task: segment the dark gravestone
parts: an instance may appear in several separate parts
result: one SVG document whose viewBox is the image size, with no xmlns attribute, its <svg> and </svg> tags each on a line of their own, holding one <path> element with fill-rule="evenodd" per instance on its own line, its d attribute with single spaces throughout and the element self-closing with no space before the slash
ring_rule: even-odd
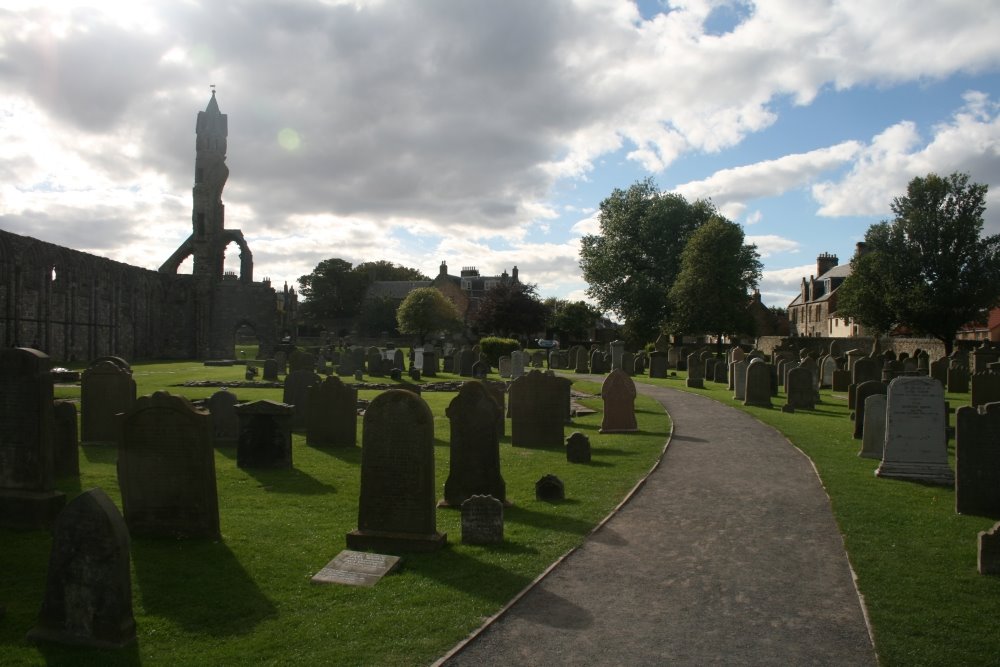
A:
<svg viewBox="0 0 1000 667">
<path fill-rule="evenodd" d="M 535 494 L 537 500 L 550 502 L 557 501 L 561 501 L 565 499 L 565 492 L 564 483 L 556 476 L 552 474 L 547 474 L 538 480 L 535 485 Z"/>
<path fill-rule="evenodd" d="M 392 363 L 394 368 L 398 368 L 402 371 L 406 370 L 404 354 L 401 349 L 397 349 L 393 352 L 393 356 Z"/>
<path fill-rule="evenodd" d="M 978 562 L 977 564 L 978 572 L 983 575 L 1000 575 L 1000 521 L 988 531 L 983 531 L 978 534 Z"/>
<path fill-rule="evenodd" d="M 473 373 L 473 366 L 477 358 L 471 349 L 466 347 L 461 350 L 458 354 L 458 374 L 463 377 L 472 377 Z"/>
<path fill-rule="evenodd" d="M 289 469 L 293 468 L 292 455 L 292 433 L 293 407 L 286 404 L 265 400 L 261 400 L 236 406 L 239 423 L 239 437 L 237 447 L 237 466 L 241 468 L 254 469 Z"/>
<path fill-rule="evenodd" d="M 489 495 L 506 503 L 505 483 L 501 475 L 499 448 L 499 437 L 496 427 L 498 417 L 502 416 L 502 410 L 483 383 L 478 381 L 466 381 L 446 409 L 446 415 L 450 422 L 450 460 L 449 475 L 444 486 L 444 505 L 459 506 L 468 498 L 475 495 Z"/>
<path fill-rule="evenodd" d="M 574 369 L 576 373 L 585 374 L 590 373 L 590 353 L 582 346 L 577 349 Z"/>
<path fill-rule="evenodd" d="M 300 350 L 295 350 L 288 356 L 288 367 L 290 372 L 301 371 L 314 371 L 316 364 L 316 359 L 314 355 Z"/>
<path fill-rule="evenodd" d="M 536 350 L 536 351 L 531 353 L 530 358 L 530 364 L 532 368 L 540 369 L 544 367 L 545 363 L 545 353 Z"/>
<path fill-rule="evenodd" d="M 511 442 L 513 446 L 538 447 L 562 447 L 564 440 L 563 430 L 567 415 L 567 406 L 566 399 L 571 381 L 565 378 L 546 374 L 534 368 L 527 374 L 513 381 L 510 385 Z"/>
<path fill-rule="evenodd" d="M 836 392 L 846 392 L 850 384 L 851 372 L 845 369 L 846 370 L 835 370 L 832 375 L 832 390 Z"/>
<path fill-rule="evenodd" d="M 49 561 L 45 595 L 37 624 L 27 635 L 30 640 L 104 648 L 118 648 L 134 642 L 136 637 L 132 608 L 131 577 L 129 559 L 130 539 L 125 523 L 116 506 L 100 488 L 94 488 L 82 493 L 67 505 L 56 521 Z"/>
<path fill-rule="evenodd" d="M 862 439 L 865 422 L 865 402 L 868 397 L 877 394 L 885 394 L 887 385 L 880 381 L 867 381 L 858 386 L 855 391 L 856 396 L 853 439 Z"/>
<path fill-rule="evenodd" d="M 943 389 L 938 381 L 929 377 L 903 376 L 895 379 L 889 385 L 887 395 L 886 428 L 885 444 L 882 462 L 876 472 L 877 476 L 911 480 L 948 486 L 954 484 L 954 474 L 948 464 L 945 405 Z"/>
<path fill-rule="evenodd" d="M 837 369 L 838 371 L 836 359 L 832 356 L 825 356 L 820 364 L 820 383 L 822 388 L 831 388 L 833 385 L 833 374 Z"/>
<path fill-rule="evenodd" d="M 746 376 L 744 405 L 771 408 L 771 374 L 773 367 L 761 360 L 753 360 L 747 367 Z"/>
<path fill-rule="evenodd" d="M 580 432 L 573 432 L 566 441 L 566 454 L 567 462 L 572 463 L 590 463 L 592 459 L 591 452 L 591 445 L 588 437 Z"/>
<path fill-rule="evenodd" d="M 688 372 L 688 376 L 686 380 L 686 386 L 689 388 L 704 388 L 703 375 L 703 366 L 701 362 L 699 353 L 695 352 L 688 355 L 686 360 Z"/>
<path fill-rule="evenodd" d="M 481 360 L 476 362 L 472 366 L 472 372 L 471 374 L 474 379 L 483 380 L 487 378 L 490 368 L 488 363 Z"/>
<path fill-rule="evenodd" d="M 619 367 L 626 375 L 630 376 L 634 373 L 635 359 L 634 353 L 622 351 Z"/>
<path fill-rule="evenodd" d="M 285 377 L 282 403 L 294 406 L 292 425 L 293 430 L 305 429 L 307 420 L 308 404 L 308 396 L 311 387 L 321 382 L 321 378 L 312 370 L 293 370 Z"/>
<path fill-rule="evenodd" d="M 503 438 L 506 434 L 506 422 L 505 418 L 506 414 L 506 384 L 501 382 L 484 382 L 483 384 L 488 393 L 494 400 L 497 404 L 499 411 L 497 418 L 496 430 L 498 438 Z"/>
<path fill-rule="evenodd" d="M 590 358 L 590 365 L 591 373 L 596 374 L 602 374 L 606 372 L 603 355 L 600 350 L 592 350 Z"/>
<path fill-rule="evenodd" d="M 509 356 L 505 355 L 499 358 L 498 363 L 498 373 L 501 378 L 511 378 L 511 361 Z"/>
<path fill-rule="evenodd" d="M 81 442 L 89 443 L 117 444 L 119 434 L 117 421 L 115 415 L 129 411 L 134 404 L 136 397 L 136 386 L 130 372 L 111 361 L 102 361 L 94 364 L 84 371 L 81 377 Z"/>
<path fill-rule="evenodd" d="M 727 362 L 723 360 L 716 360 L 714 371 L 714 376 L 713 380 L 718 383 L 728 384 L 729 370 Z"/>
<path fill-rule="evenodd" d="M 337 367 L 337 375 L 343 377 L 351 377 L 356 371 L 353 355 L 350 353 L 346 353 L 340 357 L 341 359 Z"/>
<path fill-rule="evenodd" d="M 78 424 L 76 407 L 71 401 L 55 401 L 53 408 L 54 421 L 53 438 L 54 473 L 56 478 L 79 476 Z"/>
<path fill-rule="evenodd" d="M 956 365 L 954 363 L 949 366 L 947 374 L 947 389 L 949 393 L 968 393 L 970 378 L 968 368 Z"/>
<path fill-rule="evenodd" d="M 423 356 L 423 367 L 421 370 L 423 376 L 430 377 L 436 377 L 438 368 L 438 358 L 436 353 L 432 351 L 426 351 L 425 349 Z"/>
<path fill-rule="evenodd" d="M 947 386 L 948 377 L 949 359 L 944 357 L 929 363 L 929 372 L 930 376 L 938 380 L 942 386 Z"/>
<path fill-rule="evenodd" d="M 347 547 L 353 549 L 383 552 L 404 551 L 433 551 L 446 544 L 446 536 L 436 530 L 435 484 L 434 479 L 434 416 L 425 401 L 410 391 L 391 389 L 377 396 L 369 405 L 364 416 L 358 529 L 347 534 Z"/>
<path fill-rule="evenodd" d="M 976 407 L 990 403 L 1000 402 L 1000 373 L 989 371 L 985 371 L 974 374 L 971 379 L 971 406 Z"/>
<path fill-rule="evenodd" d="M 654 352 L 649 355 L 649 377 L 652 378 L 665 379 L 667 376 L 668 366 L 666 353 L 661 352 Z"/>
<path fill-rule="evenodd" d="M 454 373 L 455 367 L 455 357 L 454 353 L 445 353 L 442 358 L 442 371 L 445 373 Z"/>
<path fill-rule="evenodd" d="M 864 382 L 872 380 L 876 380 L 880 381 L 882 376 L 882 368 L 880 362 L 868 357 L 862 357 L 855 362 L 852 374 L 852 383 L 856 387 Z M 848 408 L 852 410 L 856 408 L 855 397 L 855 392 L 849 393 Z"/>
<path fill-rule="evenodd" d="M 503 504 L 501 500 L 488 495 L 472 495 L 461 504 L 461 518 L 462 542 L 466 544 L 498 544 L 503 542 Z"/>
<path fill-rule="evenodd" d="M 636 389 L 633 380 L 621 369 L 615 369 L 604 380 L 601 393 L 604 411 L 600 433 L 633 432 L 638 430 L 634 407 Z"/>
<path fill-rule="evenodd" d="M 958 408 L 956 415 L 956 483 L 955 487 L 956 509 L 958 513 L 996 517 L 1000 515 L 1000 402 L 986 404 L 981 413 L 975 407 L 965 406 Z"/>
<path fill-rule="evenodd" d="M 342 382 L 336 377 L 328 377 L 322 382 L 309 388 L 306 426 L 306 441 L 308 445 L 319 446 L 354 447 L 357 442 L 357 389 L 353 386 Z"/>
<path fill-rule="evenodd" d="M 149 396 L 140 397 L 132 409 L 122 418 L 122 439 L 118 455 L 118 481 L 121 493 L 125 519 L 132 536 L 219 538 L 219 518 L 211 418 L 207 412 L 195 409 L 186 398 L 161 391 Z"/>
<path fill-rule="evenodd" d="M 239 427 L 238 417 L 235 409 L 237 402 L 236 395 L 226 390 L 220 390 L 208 398 L 207 405 L 212 418 L 213 444 L 217 447 L 234 447 L 237 443 Z"/>
<path fill-rule="evenodd" d="M 813 372 L 808 368 L 795 367 L 789 370 L 786 377 L 786 404 L 781 410 L 793 412 L 798 409 L 815 409 L 815 392 L 813 388 Z"/>
<path fill-rule="evenodd" d="M 365 364 L 368 375 L 374 377 L 384 377 L 383 367 L 383 358 L 380 350 L 376 347 L 369 347 L 366 352 L 366 364 Z"/>
<path fill-rule="evenodd" d="M 278 371 L 278 364 L 276 360 L 272 359 L 266 359 L 263 363 L 263 368 L 262 379 L 265 381 L 277 381 L 279 376 Z"/>
<path fill-rule="evenodd" d="M 65 494 L 54 490 L 53 389 L 49 357 L 42 352 L 26 348 L 0 348 L 0 526 L 32 529 L 50 527 L 65 503 Z"/>
</svg>

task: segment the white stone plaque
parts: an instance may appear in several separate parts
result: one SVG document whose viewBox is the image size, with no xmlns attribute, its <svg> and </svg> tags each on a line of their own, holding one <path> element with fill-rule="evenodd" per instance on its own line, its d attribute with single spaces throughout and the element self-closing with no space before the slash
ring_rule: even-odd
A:
<svg viewBox="0 0 1000 667">
<path fill-rule="evenodd" d="M 311 579 L 312 583 L 334 583 L 348 585 L 371 587 L 378 583 L 380 579 L 398 566 L 400 558 L 395 556 L 363 552 L 351 550 L 345 550 L 341 552 Z"/>
</svg>

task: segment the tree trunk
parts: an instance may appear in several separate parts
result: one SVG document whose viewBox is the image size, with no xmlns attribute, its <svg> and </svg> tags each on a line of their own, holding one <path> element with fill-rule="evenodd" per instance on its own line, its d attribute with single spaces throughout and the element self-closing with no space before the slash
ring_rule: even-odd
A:
<svg viewBox="0 0 1000 667">
<path fill-rule="evenodd" d="M 954 347 L 954 333 L 950 336 L 944 337 L 943 336 L 938 338 L 943 342 L 945 350 L 945 356 L 948 357 L 951 355 Z"/>
</svg>

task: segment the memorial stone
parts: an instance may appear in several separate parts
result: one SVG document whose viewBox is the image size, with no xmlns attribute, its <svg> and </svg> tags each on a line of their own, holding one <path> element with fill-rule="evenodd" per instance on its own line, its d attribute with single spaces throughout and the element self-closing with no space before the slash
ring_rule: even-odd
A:
<svg viewBox="0 0 1000 667">
<path fill-rule="evenodd" d="M 503 501 L 488 495 L 473 495 L 461 503 L 461 518 L 462 540 L 463 544 L 470 544 L 481 545 L 502 543 L 504 523 L 503 514 Z"/>
<path fill-rule="evenodd" d="M 287 355 L 282 351 L 276 351 L 274 358 L 278 367 L 278 374 L 282 375 L 287 374 Z"/>
<path fill-rule="evenodd" d="M 668 364 L 667 355 L 662 352 L 654 352 L 649 355 L 649 377 L 652 378 L 664 379 L 667 377 L 668 369 Z"/>
<path fill-rule="evenodd" d="M 450 458 L 449 475 L 445 483 L 443 504 L 449 506 L 461 506 L 470 496 L 487 495 L 506 503 L 505 483 L 501 474 L 497 421 L 504 413 L 483 382 L 476 381 L 466 381 L 444 412 L 450 423 Z"/>
<path fill-rule="evenodd" d="M 826 388 L 833 388 L 833 383 L 834 373 L 838 368 L 836 359 L 831 356 L 825 356 L 821 364 L 821 387 Z"/>
<path fill-rule="evenodd" d="M 949 366 L 947 373 L 947 389 L 949 393 L 968 393 L 970 378 L 968 368 L 956 365 L 953 361 Z"/>
<path fill-rule="evenodd" d="M 744 404 L 748 406 L 764 407 L 768 408 L 772 407 L 771 398 L 771 374 L 773 367 L 762 360 L 756 359 L 748 364 L 745 376 Z M 737 363 L 742 365 L 746 361 L 741 361 Z"/>
<path fill-rule="evenodd" d="M 604 365 L 604 358 L 603 353 L 599 350 L 592 350 L 590 358 L 590 365 L 591 373 L 596 374 L 604 374 L 606 371 Z"/>
<path fill-rule="evenodd" d="M 733 395 L 733 399 L 739 401 L 744 401 L 746 398 L 746 388 L 749 363 L 744 360 L 732 363 Z"/>
<path fill-rule="evenodd" d="M 948 464 L 948 455 L 945 424 L 945 405 L 943 389 L 940 384 L 932 378 L 916 376 L 901 376 L 889 383 L 886 414 L 886 436 L 882 463 L 876 471 L 877 476 L 905 479 L 949 486 L 954 483 L 954 475 Z"/>
<path fill-rule="evenodd" d="M 811 370 L 807 368 L 797 367 L 789 370 L 786 379 L 786 405 L 782 407 L 782 411 L 793 412 L 798 409 L 815 409 L 815 392 L 813 388 L 813 375 Z"/>
<path fill-rule="evenodd" d="M 351 377 L 356 371 L 353 354 L 349 353 L 345 353 L 341 357 L 339 365 L 337 367 L 337 375 L 343 377 Z"/>
<path fill-rule="evenodd" d="M 995 517 L 1000 515 L 1000 402 L 993 402 L 980 409 L 969 406 L 960 407 L 956 412 L 956 426 L 955 447 L 956 469 L 955 489 L 956 509 L 957 513 Z"/>
<path fill-rule="evenodd" d="M 852 374 L 852 384 L 856 387 L 867 381 L 874 380 L 881 381 L 881 367 L 877 361 L 869 357 L 864 357 L 856 360 Z M 849 393 L 848 408 L 852 410 L 856 409 L 855 392 Z"/>
<path fill-rule="evenodd" d="M 438 356 L 437 352 L 424 350 L 423 355 L 423 367 L 421 370 L 423 375 L 427 377 L 436 377 L 438 369 Z"/>
<path fill-rule="evenodd" d="M 294 406 L 292 425 L 293 430 L 300 430 L 306 427 L 308 407 L 308 397 L 310 388 L 321 382 L 321 378 L 312 370 L 293 370 L 285 377 L 282 403 Z"/>
<path fill-rule="evenodd" d="M 687 388 L 704 388 L 702 373 L 703 373 L 703 368 L 700 362 L 700 358 L 698 352 L 693 352 L 687 356 L 686 364 L 688 369 L 688 376 L 686 382 Z"/>
<path fill-rule="evenodd" d="M 292 351 L 288 358 L 288 363 L 289 371 L 294 372 L 299 370 L 314 371 L 316 364 L 316 357 L 312 354 L 297 349 Z"/>
<path fill-rule="evenodd" d="M 635 355 L 630 352 L 622 352 L 619 362 L 620 369 L 626 374 L 630 376 L 634 374 L 634 369 L 636 361 Z"/>
<path fill-rule="evenodd" d="M 511 353 L 511 376 L 512 380 L 515 380 L 523 376 L 524 376 L 525 370 L 524 353 L 519 350 L 516 350 Z"/>
<path fill-rule="evenodd" d="M 354 447 L 357 442 L 357 425 L 358 421 L 357 406 L 358 394 L 355 386 L 341 382 L 338 377 L 328 377 L 322 382 L 310 387 L 308 394 L 308 408 L 306 416 L 306 441 L 308 445 L 322 447 Z"/>
<path fill-rule="evenodd" d="M 943 387 L 947 385 L 949 362 L 948 358 L 944 357 L 934 361 L 929 364 L 930 376 L 939 381 Z"/>
<path fill-rule="evenodd" d="M 885 394 L 887 390 L 887 384 L 880 381 L 871 380 L 860 384 L 855 390 L 855 409 L 853 439 L 862 439 L 865 425 L 865 403 L 868 397 L 877 394 Z"/>
<path fill-rule="evenodd" d="M 498 370 L 500 378 L 511 378 L 511 360 L 509 356 L 501 356 L 498 361 Z"/>
<path fill-rule="evenodd" d="M 591 446 L 589 438 L 581 432 L 574 432 L 566 439 L 566 454 L 567 462 L 572 463 L 590 463 L 592 459 L 591 454 Z"/>
<path fill-rule="evenodd" d="M 374 377 L 384 377 L 383 364 L 383 360 L 381 352 L 378 347 L 368 347 L 366 354 L 366 363 L 365 365 L 368 375 Z"/>
<path fill-rule="evenodd" d="M 971 377 L 971 406 L 976 407 L 1000 401 L 1000 373 L 998 373 L 987 370 L 976 374 Z"/>
<path fill-rule="evenodd" d="M 621 369 L 614 369 L 605 379 L 602 385 L 601 395 L 604 403 L 604 411 L 600 433 L 634 432 L 638 430 L 634 407 L 636 392 L 635 382 Z"/>
<path fill-rule="evenodd" d="M 54 474 L 57 479 L 79 476 L 80 472 L 79 466 L 78 425 L 76 406 L 71 401 L 54 401 L 53 408 L 54 425 L 53 430 L 53 448 Z"/>
<path fill-rule="evenodd" d="M 646 358 L 642 355 L 636 355 L 632 368 L 631 374 L 634 376 L 641 376 L 645 374 L 646 366 Z"/>
<path fill-rule="evenodd" d="M 390 389 L 376 396 L 364 414 L 358 528 L 346 535 L 348 548 L 363 551 L 434 551 L 446 544 L 446 535 L 438 532 L 436 527 L 434 447 L 434 416 L 424 400 L 412 392 L 396 389 Z"/>
<path fill-rule="evenodd" d="M 292 457 L 292 430 L 293 406 L 266 400 L 259 400 L 237 406 L 236 410 L 239 421 L 239 434 L 237 448 L 237 467 L 245 469 L 289 469 L 293 468 Z"/>
<path fill-rule="evenodd" d="M 94 488 L 80 494 L 64 508 L 56 520 L 50 552 L 44 598 L 37 623 L 28 635 L 29 640 L 99 648 L 118 648 L 134 643 L 136 636 L 132 605 L 129 532 L 117 507 L 100 488 Z"/>
<path fill-rule="evenodd" d="M 235 408 L 237 401 L 237 396 L 231 392 L 223 389 L 210 396 L 207 402 L 207 406 L 212 419 L 213 443 L 215 447 L 233 447 L 237 443 L 239 431 L 239 423 Z"/>
<path fill-rule="evenodd" d="M 979 573 L 983 575 L 1000 575 L 1000 521 L 988 531 L 981 531 L 978 535 L 978 557 L 977 568 Z"/>
<path fill-rule="evenodd" d="M 567 402 L 571 381 L 565 378 L 547 374 L 534 369 L 527 374 L 513 381 L 509 389 L 509 401 L 512 431 L 511 442 L 513 446 L 536 447 L 562 447 L 564 438 L 563 431 L 568 409 Z"/>
<path fill-rule="evenodd" d="M 475 362 L 472 366 L 471 377 L 478 380 L 483 380 L 487 378 L 490 368 L 489 364 L 486 362 L 481 360 Z"/>
<path fill-rule="evenodd" d="M 611 361 L 610 370 L 621 369 L 623 364 L 622 359 L 625 348 L 625 343 L 620 340 L 616 340 L 610 343 Z"/>
<path fill-rule="evenodd" d="M 126 412 L 133 406 L 136 398 L 136 385 L 131 373 L 112 361 L 100 361 L 90 366 L 81 374 L 81 442 L 88 443 L 116 444 L 118 440 L 118 423 L 115 415 Z"/>
<path fill-rule="evenodd" d="M 186 398 L 159 391 L 152 395 L 140 397 L 122 420 L 122 438 L 118 454 L 118 479 L 126 523 L 132 536 L 165 537 L 200 537 L 219 540 L 219 518 L 211 418 L 208 412 L 195 409 Z"/>
<path fill-rule="evenodd" d="M 393 353 L 393 357 L 392 361 L 394 368 L 398 368 L 402 371 L 406 370 L 403 350 L 397 348 Z"/>
<path fill-rule="evenodd" d="M 546 474 L 535 483 L 535 491 L 536 499 L 541 501 L 552 502 L 561 501 L 565 499 L 565 486 L 561 479 L 552 474 Z"/>
<path fill-rule="evenodd" d="M 886 409 L 886 393 L 877 393 L 867 396 L 864 401 L 864 410 L 861 422 L 863 427 L 862 432 L 862 448 L 859 453 L 859 457 L 881 460 L 884 452 Z"/>
<path fill-rule="evenodd" d="M 544 367 L 545 354 L 540 351 L 536 351 L 531 353 L 530 358 L 530 364 L 532 368 L 539 369 Z"/>
<path fill-rule="evenodd" d="M 262 379 L 265 381 L 278 381 L 278 365 L 276 360 L 272 359 L 266 359 L 263 363 L 263 370 Z"/>
</svg>

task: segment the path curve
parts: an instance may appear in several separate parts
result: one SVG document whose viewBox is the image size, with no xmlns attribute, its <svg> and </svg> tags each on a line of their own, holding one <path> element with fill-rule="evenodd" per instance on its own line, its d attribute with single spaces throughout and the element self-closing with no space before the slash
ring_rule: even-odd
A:
<svg viewBox="0 0 1000 667">
<path fill-rule="evenodd" d="M 634 496 L 600 528 L 497 618 L 437 663 L 450 666 L 471 665 L 873 665 L 877 663 L 864 613 L 830 503 L 810 460 L 774 429 L 733 408 L 689 392 L 637 383 L 639 392 L 659 400 L 673 421 L 673 434 L 661 462 Z"/>
</svg>

